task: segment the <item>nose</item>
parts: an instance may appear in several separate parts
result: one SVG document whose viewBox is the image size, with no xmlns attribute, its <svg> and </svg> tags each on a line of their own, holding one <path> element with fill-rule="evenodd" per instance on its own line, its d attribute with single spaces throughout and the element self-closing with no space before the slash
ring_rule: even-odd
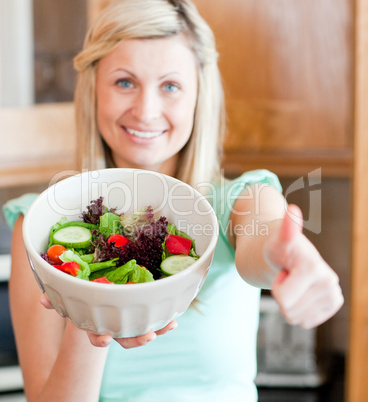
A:
<svg viewBox="0 0 368 402">
<path fill-rule="evenodd" d="M 134 117 L 138 120 L 143 123 L 148 123 L 157 119 L 161 116 L 161 107 L 162 107 L 160 98 L 154 89 L 142 89 L 137 95 L 134 100 L 132 107 L 132 113 Z"/>
</svg>

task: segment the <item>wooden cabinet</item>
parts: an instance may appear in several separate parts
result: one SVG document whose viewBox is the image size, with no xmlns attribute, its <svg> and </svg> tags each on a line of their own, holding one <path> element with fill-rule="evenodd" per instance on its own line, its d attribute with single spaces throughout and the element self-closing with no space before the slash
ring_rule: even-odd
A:
<svg viewBox="0 0 368 402">
<path fill-rule="evenodd" d="M 352 254 L 350 335 L 347 383 L 348 387 L 347 402 L 366 402 L 368 397 L 368 382 L 366 376 L 368 365 L 368 230 L 368 182 L 367 178 L 368 166 L 368 0 L 355 0 L 355 52 L 356 56 L 355 60 L 354 109 L 354 160 L 352 205 L 353 209 L 352 230 Z"/>
<path fill-rule="evenodd" d="M 28 107 L 0 108 L 1 136 L 0 159 L 0 188 L 11 187 L 34 184 L 47 183 L 57 175 L 61 178 L 76 168 L 76 134 L 74 120 L 74 106 L 72 102 L 60 103 L 39 104 Z"/>
<path fill-rule="evenodd" d="M 353 2 L 349 0 L 280 0 L 276 1 L 264 0 L 193 0 L 214 31 L 219 49 L 219 63 L 224 81 L 228 119 L 228 134 L 225 145 L 224 168 L 231 173 L 238 173 L 253 168 L 268 168 L 279 174 L 304 174 L 321 166 L 323 175 L 349 176 L 352 158 L 352 110 L 351 106 L 353 77 Z"/>
</svg>

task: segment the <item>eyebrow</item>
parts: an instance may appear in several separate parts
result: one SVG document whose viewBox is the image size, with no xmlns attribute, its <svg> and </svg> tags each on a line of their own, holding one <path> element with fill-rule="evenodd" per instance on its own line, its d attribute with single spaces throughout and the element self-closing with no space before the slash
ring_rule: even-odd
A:
<svg viewBox="0 0 368 402">
<path fill-rule="evenodd" d="M 122 68 L 118 68 L 114 70 L 110 73 L 113 74 L 119 72 L 123 72 L 128 74 L 135 78 L 137 78 L 137 77 L 134 73 L 129 70 Z M 168 76 L 173 74 L 174 75 L 179 75 L 181 74 L 177 71 L 173 71 L 166 73 L 158 78 L 161 80 Z"/>
<path fill-rule="evenodd" d="M 136 78 L 136 75 L 130 71 L 126 69 L 120 68 L 118 68 L 116 69 L 112 71 L 111 70 L 111 74 L 113 74 L 119 72 L 123 72 L 128 74 Z"/>
<path fill-rule="evenodd" d="M 170 75 L 179 75 L 180 77 L 180 73 L 176 71 L 172 71 L 168 73 L 167 73 L 160 77 L 158 78 L 163 79 L 166 77 Z"/>
</svg>

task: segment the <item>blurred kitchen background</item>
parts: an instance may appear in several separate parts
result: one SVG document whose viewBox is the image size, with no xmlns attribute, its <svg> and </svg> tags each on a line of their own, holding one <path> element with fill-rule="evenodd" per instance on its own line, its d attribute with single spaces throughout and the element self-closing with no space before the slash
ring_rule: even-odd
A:
<svg viewBox="0 0 368 402">
<path fill-rule="evenodd" d="M 368 0 L 194 0 L 196 4 L 215 32 L 226 94 L 229 129 L 226 141 L 223 167 L 227 177 L 233 177 L 248 169 L 267 168 L 279 175 L 287 200 L 302 206 L 305 222 L 305 233 L 317 247 L 325 259 L 339 275 L 346 302 L 337 315 L 316 330 L 304 331 L 290 327 L 283 320 L 266 291 L 263 295 L 259 341 L 259 373 L 257 379 L 261 401 L 342 401 L 357 402 L 366 400 L 366 381 L 358 373 L 363 370 L 361 364 L 367 356 L 367 339 L 358 337 L 365 323 L 365 311 L 364 265 L 367 261 L 362 240 L 368 240 L 362 221 L 368 214 L 358 215 L 367 199 L 367 194 L 361 194 L 354 184 L 365 178 L 362 168 L 366 163 L 361 147 L 368 144 L 363 138 L 363 129 L 368 127 L 360 110 L 367 106 L 361 94 L 361 85 L 368 90 L 367 78 L 368 64 L 367 34 Z M 109 0 L 0 0 L 0 136 L 2 144 L 0 151 L 0 203 L 29 191 L 41 191 L 60 171 L 75 169 L 75 137 L 72 100 L 75 82 L 72 59 L 81 48 L 88 24 Z M 0 337 L 8 340 L 0 351 L 0 401 L 22 400 L 20 372 L 17 368 L 6 299 L 11 233 L 0 214 Z M 364 237 L 358 242 L 351 241 L 357 233 Z"/>
</svg>

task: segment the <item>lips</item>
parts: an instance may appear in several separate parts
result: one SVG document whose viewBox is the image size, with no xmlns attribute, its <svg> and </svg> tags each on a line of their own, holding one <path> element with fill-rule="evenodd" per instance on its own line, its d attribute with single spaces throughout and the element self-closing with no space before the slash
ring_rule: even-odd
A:
<svg viewBox="0 0 368 402">
<path fill-rule="evenodd" d="M 167 130 L 155 131 L 140 131 L 125 127 L 123 128 L 131 135 L 140 138 L 146 139 L 150 139 L 155 138 L 163 134 Z"/>
</svg>

